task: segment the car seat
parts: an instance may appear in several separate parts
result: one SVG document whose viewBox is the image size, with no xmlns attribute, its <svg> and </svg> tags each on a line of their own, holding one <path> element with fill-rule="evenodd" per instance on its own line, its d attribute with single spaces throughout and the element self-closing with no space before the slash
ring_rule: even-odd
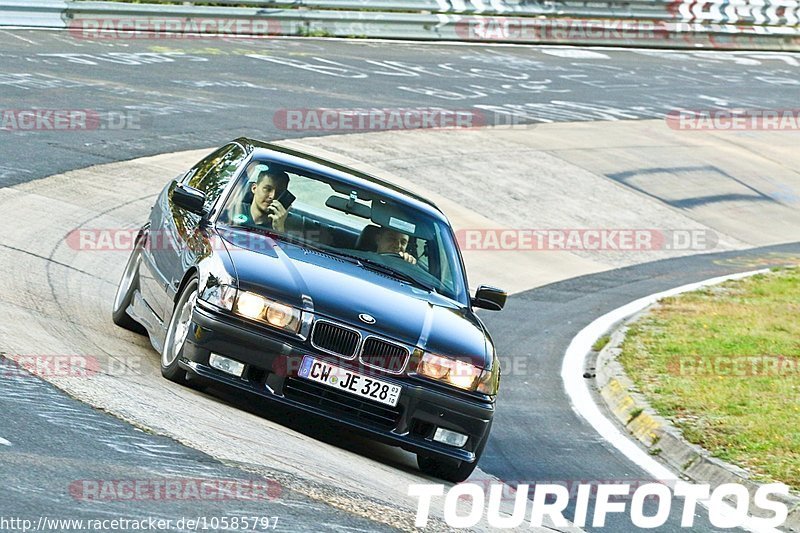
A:
<svg viewBox="0 0 800 533">
<path fill-rule="evenodd" d="M 356 242 L 355 249 L 364 251 L 375 252 L 377 251 L 377 236 L 381 226 L 371 225 L 367 225 L 362 230 Z"/>
</svg>

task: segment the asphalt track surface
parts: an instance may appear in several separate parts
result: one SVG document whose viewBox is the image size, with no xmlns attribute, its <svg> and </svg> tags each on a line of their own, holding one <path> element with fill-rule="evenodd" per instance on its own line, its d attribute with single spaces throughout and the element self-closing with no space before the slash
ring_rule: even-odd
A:
<svg viewBox="0 0 800 533">
<path fill-rule="evenodd" d="M 652 52 L 300 40 L 88 42 L 63 33 L 0 30 L 0 109 L 91 109 L 103 113 L 133 113 L 137 127 L 91 131 L 0 131 L 0 186 L 9 186 L 76 168 L 159 153 L 216 145 L 244 134 L 268 140 L 331 133 L 282 128 L 274 113 L 284 109 L 438 107 L 449 109 L 478 109 L 500 122 L 513 112 L 515 120 L 532 122 L 653 118 L 677 108 L 704 109 L 718 105 L 785 109 L 796 105 L 796 56 L 788 55 Z M 564 349 L 575 334 L 597 316 L 644 295 L 723 274 L 751 270 L 764 263 L 792 262 L 800 253 L 800 247 L 794 245 L 749 251 L 672 259 L 569 280 L 512 296 L 503 314 L 482 313 L 502 354 L 524 362 L 521 372 L 507 372 L 492 437 L 480 465 L 484 471 L 510 483 L 545 481 L 641 482 L 649 477 L 603 440 L 569 406 L 559 376 Z M 161 464 L 142 451 L 153 445 L 172 451 L 179 469 L 210 469 L 217 476 L 242 477 L 201 454 L 144 434 L 97 412 L 96 425 L 117 436 L 136 435 L 143 444 L 120 459 L 114 447 L 76 431 L 54 430 L 39 412 L 21 410 L 13 391 L 32 390 L 44 410 L 60 402 L 80 411 L 48 386 L 0 374 L 3 385 L 3 438 L 29 445 L 27 457 L 0 446 L 2 476 L 21 487 L 0 499 L 1 514 L 58 514 L 75 517 L 78 510 L 91 517 L 90 507 L 62 493 L 55 498 L 48 489 L 58 468 L 72 469 L 61 481 L 97 477 L 98 464 L 124 465 L 122 477 L 130 477 L 143 467 L 159 473 Z M 318 511 L 333 523 L 360 529 L 364 523 L 322 505 Z M 626 515 L 610 515 L 606 531 L 634 531 Z M 210 516 L 231 508 L 204 503 L 201 511 L 187 514 Z M 693 531 L 714 531 L 701 510 Z M 679 531 L 676 508 L 665 531 Z M 289 513 L 304 525 L 304 504 Z M 169 517 L 185 514 L 183 507 L 161 509 Z M 139 517 L 148 510 L 131 507 L 123 510 Z M 68 449 L 96 451 L 62 455 Z M 54 434 L 59 434 L 58 445 L 49 446 Z"/>
<path fill-rule="evenodd" d="M 3 496 L 0 500 L 0 517 L 30 520 L 43 531 L 81 531 L 75 521 L 82 521 L 88 527 L 90 521 L 113 519 L 171 521 L 168 531 L 189 531 L 195 529 L 186 521 L 194 521 L 200 525 L 216 525 L 219 521 L 246 518 L 260 531 L 374 531 L 375 523 L 334 508 L 292 491 L 270 476 L 251 473 L 223 464 L 200 452 L 180 445 L 169 438 L 152 435 L 77 401 L 5 360 L 0 360 L 2 430 L 9 443 L 0 450 L 0 476 L 4 481 Z M 202 489 L 212 495 L 199 506 L 196 497 Z M 13 525 L 0 525 L 0 530 L 7 531 Z M 143 496 L 134 499 L 136 487 Z"/>
<path fill-rule="evenodd" d="M 659 118 L 678 108 L 704 110 L 718 106 L 780 109 L 796 107 L 798 54 L 638 51 L 507 46 L 473 46 L 303 39 L 225 40 L 157 39 L 87 41 L 65 32 L 0 30 L 0 109 L 87 109 L 117 117 L 131 115 L 133 128 L 118 129 L 123 119 L 115 119 L 95 131 L 15 131 L 0 143 L 0 187 L 85 166 L 186 149 L 215 146 L 244 134 L 265 140 L 343 132 L 283 129 L 275 113 L 285 109 L 434 107 L 481 112 L 481 123 L 538 123 L 560 121 Z"/>
</svg>

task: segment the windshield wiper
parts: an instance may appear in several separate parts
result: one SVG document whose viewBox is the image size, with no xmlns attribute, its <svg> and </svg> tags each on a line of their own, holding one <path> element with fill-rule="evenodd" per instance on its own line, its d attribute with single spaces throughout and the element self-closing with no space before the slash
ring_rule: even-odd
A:
<svg viewBox="0 0 800 533">
<path fill-rule="evenodd" d="M 348 254 L 342 253 L 334 249 L 317 245 L 310 242 L 285 233 L 279 232 L 269 228 L 257 227 L 246 225 L 239 225 L 223 224 L 229 228 L 242 229 L 251 231 L 281 240 L 321 253 L 338 257 L 354 264 L 360 264 L 360 258 Z"/>
<path fill-rule="evenodd" d="M 293 236 L 289 234 L 280 232 L 269 228 L 257 227 L 248 225 L 230 224 L 224 224 L 226 227 L 250 231 L 281 240 L 307 248 L 321 253 L 330 254 L 332 253 L 329 249 L 321 247 L 299 238 Z"/>
<path fill-rule="evenodd" d="M 365 267 L 402 280 L 415 285 L 430 292 L 437 292 L 436 289 L 422 282 L 410 275 L 373 260 L 352 255 L 346 254 L 350 257 L 356 258 Z"/>
</svg>

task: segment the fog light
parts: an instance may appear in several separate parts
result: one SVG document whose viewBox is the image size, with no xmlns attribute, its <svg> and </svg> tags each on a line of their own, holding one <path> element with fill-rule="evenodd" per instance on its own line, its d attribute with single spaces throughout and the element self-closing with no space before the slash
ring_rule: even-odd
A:
<svg viewBox="0 0 800 533">
<path fill-rule="evenodd" d="M 243 373 L 245 365 L 237 361 L 212 353 L 209 358 L 209 362 L 210 366 L 216 369 L 235 376 L 237 377 L 241 377 Z"/>
<path fill-rule="evenodd" d="M 449 430 L 439 427 L 434 434 L 433 440 L 445 444 L 456 447 L 461 447 L 465 445 L 468 439 L 468 436 Z"/>
</svg>

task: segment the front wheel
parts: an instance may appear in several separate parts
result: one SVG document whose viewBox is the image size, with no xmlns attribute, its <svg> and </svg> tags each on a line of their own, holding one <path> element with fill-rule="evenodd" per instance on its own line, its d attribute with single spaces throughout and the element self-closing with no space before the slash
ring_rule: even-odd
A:
<svg viewBox="0 0 800 533">
<path fill-rule="evenodd" d="M 485 434 L 475 451 L 475 461 L 470 463 L 453 459 L 430 455 L 423 453 L 417 454 L 417 460 L 419 468 L 423 473 L 441 479 L 455 483 L 460 483 L 468 479 L 476 467 L 488 440 L 491 429 L 491 421 Z"/>
<path fill-rule="evenodd" d="M 127 310 L 132 301 L 135 291 L 139 289 L 139 270 L 141 262 L 142 242 L 142 238 L 137 238 L 135 245 L 129 257 L 115 295 L 112 313 L 112 320 L 116 325 L 128 330 L 141 334 L 147 333 L 145 328 L 128 315 Z"/>
<path fill-rule="evenodd" d="M 171 381 L 183 384 L 186 380 L 186 371 L 180 367 L 179 362 L 190 328 L 192 315 L 197 301 L 198 283 L 196 275 L 189 280 L 180 294 L 176 304 L 168 327 L 161 358 L 161 370 L 162 376 Z"/>
</svg>

